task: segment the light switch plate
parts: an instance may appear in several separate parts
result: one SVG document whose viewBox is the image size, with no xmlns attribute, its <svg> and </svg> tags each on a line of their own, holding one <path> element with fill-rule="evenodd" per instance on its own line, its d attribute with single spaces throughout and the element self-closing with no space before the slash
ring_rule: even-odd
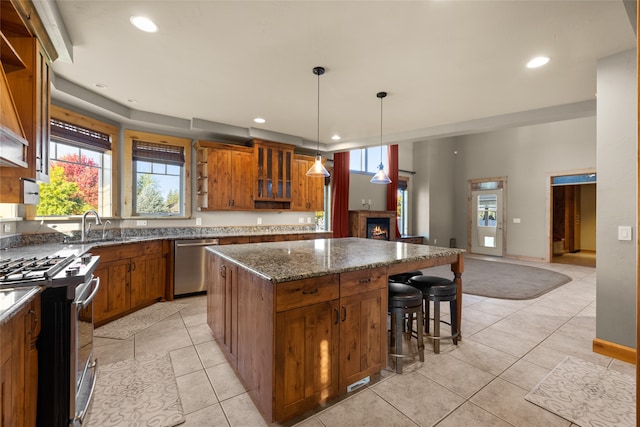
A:
<svg viewBox="0 0 640 427">
<path fill-rule="evenodd" d="M 194 218 L 196 219 L 196 225 L 202 225 L 202 219 L 203 218 L 199 217 Z"/>
<path fill-rule="evenodd" d="M 147 225 L 147 221 L 145 220 L 137 220 L 136 223 L 137 226 L 145 226 Z"/>
<path fill-rule="evenodd" d="M 625 241 L 631 241 L 632 239 L 632 227 L 630 226 L 618 226 L 618 240 Z"/>
</svg>

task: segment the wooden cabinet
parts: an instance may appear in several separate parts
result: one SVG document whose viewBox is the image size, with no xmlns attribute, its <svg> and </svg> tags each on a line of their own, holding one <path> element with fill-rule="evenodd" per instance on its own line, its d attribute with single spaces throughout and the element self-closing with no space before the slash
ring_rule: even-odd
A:
<svg viewBox="0 0 640 427">
<path fill-rule="evenodd" d="M 340 274 L 340 391 L 345 392 L 348 386 L 361 379 L 378 372 L 385 367 L 387 350 L 386 346 L 387 308 L 387 281 L 386 268 L 359 270 Z"/>
<path fill-rule="evenodd" d="M 256 166 L 256 181 L 255 208 L 276 208 L 289 209 L 292 196 L 292 172 L 293 146 L 260 140 L 254 140 L 254 159 Z"/>
<path fill-rule="evenodd" d="M 338 300 L 331 300 L 278 313 L 276 317 L 276 349 L 275 360 L 276 364 L 275 397 L 276 412 L 278 419 L 287 419 L 306 411 L 337 395 L 339 382 L 338 377 L 339 370 L 338 347 L 339 343 Z"/>
<path fill-rule="evenodd" d="M 2 144 L 3 157 L 6 149 L 22 158 L 15 162 L 0 161 L 0 203 L 24 203 L 21 179 L 25 178 L 45 182 L 49 180 L 49 114 L 51 82 L 50 77 L 50 59 L 37 38 L 32 35 L 26 23 L 11 2 L 3 1 L 0 16 L 0 32 L 2 36 L 1 52 L 3 91 L 3 109 L 0 135 Z M 6 111 L 9 106 L 11 111 Z M 22 130 L 22 135 L 17 134 Z"/>
<path fill-rule="evenodd" d="M 150 304 L 163 298 L 165 294 L 166 278 L 166 254 L 161 241 L 152 242 L 135 243 L 113 246 L 95 248 L 91 251 L 102 258 L 94 275 L 100 277 L 101 285 L 94 301 L 94 319 L 96 327 Z"/>
<path fill-rule="evenodd" d="M 295 154 L 293 160 L 292 174 L 293 190 L 291 205 L 291 210 L 300 211 L 324 211 L 324 178 L 312 177 L 307 176 L 306 173 L 313 164 L 316 158 Z"/>
<path fill-rule="evenodd" d="M 36 425 L 36 417 L 38 386 L 38 357 L 36 342 L 40 329 L 40 295 L 36 294 L 31 300 L 26 302 L 23 308 L 0 326 L 0 335 L 2 339 L 2 345 L 0 349 L 0 426 L 25 426 L 30 427 Z"/>
<path fill-rule="evenodd" d="M 233 146 L 221 144 L 209 144 L 199 141 L 197 146 L 196 161 L 196 188 L 198 207 L 202 210 L 253 210 L 253 149 L 247 147 Z"/>
<path fill-rule="evenodd" d="M 248 389 L 256 405 L 267 420 L 282 422 L 308 411 L 347 391 L 348 386 L 366 377 L 379 373 L 386 364 L 387 276 L 386 267 L 313 277 L 274 284 L 226 259 L 213 253 L 207 253 L 207 321 L 217 342 Z"/>
<path fill-rule="evenodd" d="M 213 260 L 209 257 L 207 263 L 207 277 L 216 279 L 210 281 L 207 290 L 207 308 L 209 313 L 213 313 L 213 317 L 208 317 L 208 323 L 212 331 L 214 337 L 225 349 L 228 355 L 234 361 L 236 361 L 238 348 L 237 349 L 238 338 L 237 329 L 238 321 L 237 266 L 225 261 L 219 257 Z"/>
</svg>

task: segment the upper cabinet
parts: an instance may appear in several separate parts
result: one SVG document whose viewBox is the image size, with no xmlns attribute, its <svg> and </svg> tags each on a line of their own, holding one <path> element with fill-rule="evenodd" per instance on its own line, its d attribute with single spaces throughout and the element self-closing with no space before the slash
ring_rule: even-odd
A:
<svg viewBox="0 0 640 427">
<path fill-rule="evenodd" d="M 259 140 L 254 140 L 254 159 L 256 166 L 256 183 L 255 208 L 278 209 L 289 209 L 292 197 L 292 171 L 293 147 L 289 145 Z"/>
<path fill-rule="evenodd" d="M 260 140 L 253 140 L 250 147 L 197 140 L 195 145 L 196 155 L 196 198 L 198 210 L 255 210 L 260 209 L 302 211 L 322 211 L 324 207 L 324 179 L 307 177 L 306 172 L 316 160 L 312 157 L 294 154 L 294 147 L 290 145 Z"/>
<path fill-rule="evenodd" d="M 253 149 L 249 147 L 236 146 L 198 141 L 196 145 L 196 188 L 197 206 L 199 210 L 249 210 L 253 209 L 254 198 L 253 179 L 254 174 Z"/>
<path fill-rule="evenodd" d="M 45 51 L 43 44 L 51 45 L 43 30 L 32 3 L 23 1 L 0 1 L 0 53 L 1 71 L 0 82 L 2 93 L 0 123 L 0 203 L 25 203 L 24 179 L 49 182 L 49 157 L 48 152 L 49 140 L 50 72 L 51 57 L 55 57 L 55 52 Z"/>
<path fill-rule="evenodd" d="M 325 178 L 307 176 L 306 172 L 311 168 L 315 161 L 314 157 L 300 155 L 296 154 L 293 159 L 293 193 L 291 205 L 291 210 L 300 211 L 313 211 L 315 212 L 324 210 L 324 194 Z"/>
</svg>

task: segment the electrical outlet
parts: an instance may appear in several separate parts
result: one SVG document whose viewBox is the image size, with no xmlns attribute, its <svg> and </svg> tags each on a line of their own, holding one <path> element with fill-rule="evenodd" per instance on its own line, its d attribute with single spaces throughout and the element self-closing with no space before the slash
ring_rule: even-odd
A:
<svg viewBox="0 0 640 427">
<path fill-rule="evenodd" d="M 262 219 L 263 218 L 259 217 L 257 219 L 257 224 L 260 225 L 262 224 Z"/>
<path fill-rule="evenodd" d="M 202 218 L 198 217 L 195 218 L 196 222 L 196 225 L 202 225 Z"/>
<path fill-rule="evenodd" d="M 300 222 L 298 223 L 304 223 L 304 217 L 299 217 L 298 221 Z"/>
<path fill-rule="evenodd" d="M 3 232 L 6 233 L 10 233 L 11 231 L 11 224 L 4 224 L 3 227 Z"/>
<path fill-rule="evenodd" d="M 147 221 L 145 220 L 137 220 L 136 223 L 137 226 L 145 226 L 147 225 Z"/>
<path fill-rule="evenodd" d="M 310 224 L 311 222 L 311 217 L 307 217 L 307 223 Z"/>
<path fill-rule="evenodd" d="M 437 244 L 437 239 L 434 238 L 433 241 L 434 245 Z"/>
</svg>

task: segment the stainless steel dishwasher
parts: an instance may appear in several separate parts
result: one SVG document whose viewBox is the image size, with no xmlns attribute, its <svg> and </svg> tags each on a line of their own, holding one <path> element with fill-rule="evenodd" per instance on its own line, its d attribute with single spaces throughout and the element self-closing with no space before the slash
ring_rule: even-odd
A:
<svg viewBox="0 0 640 427">
<path fill-rule="evenodd" d="M 188 240 L 176 240 L 174 244 L 175 265 L 174 266 L 174 296 L 185 295 L 199 293 L 206 291 L 205 274 L 206 270 L 205 257 L 205 247 L 211 245 L 218 245 L 218 239 L 192 239 Z"/>
</svg>

